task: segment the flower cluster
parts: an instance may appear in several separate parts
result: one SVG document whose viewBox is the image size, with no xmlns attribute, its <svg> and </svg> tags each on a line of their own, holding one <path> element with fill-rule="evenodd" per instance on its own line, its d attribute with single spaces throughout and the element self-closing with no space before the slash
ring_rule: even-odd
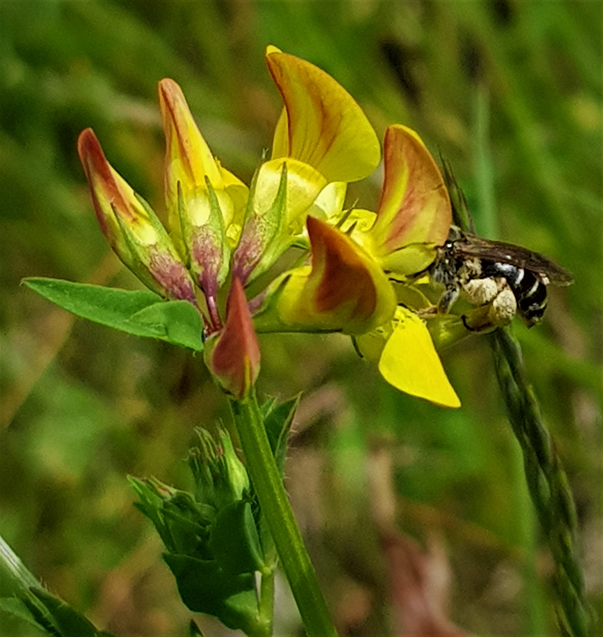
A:
<svg viewBox="0 0 604 638">
<path fill-rule="evenodd" d="M 98 222 L 119 257 L 149 288 L 167 299 L 187 300 L 202 314 L 205 328 L 207 364 L 225 390 L 241 398 L 253 386 L 261 361 L 255 332 L 341 332 L 352 336 L 361 355 L 376 363 L 385 379 L 397 388 L 444 406 L 457 407 L 460 403 L 443 370 L 425 319 L 430 303 L 418 287 L 397 283 L 431 265 L 451 226 L 451 204 L 441 173 L 417 133 L 399 124 L 387 128 L 383 146 L 384 180 L 376 212 L 343 208 L 348 183 L 365 178 L 375 170 L 382 158 L 378 138 L 358 104 L 336 81 L 318 67 L 270 46 L 266 54 L 267 66 L 285 105 L 275 130 L 270 158 L 260 164 L 249 187 L 222 166 L 208 147 L 196 125 L 180 87 L 170 78 L 159 82 L 159 97 L 166 139 L 165 188 L 170 234 L 145 202 L 110 165 L 90 128 L 81 133 L 78 149 L 87 175 Z M 262 293 L 248 301 L 244 292 L 251 282 L 269 271 L 285 251 L 294 246 L 305 251 L 307 258 L 302 265 L 276 275 Z M 226 308 L 222 308 L 220 291 L 228 289 Z M 438 342 L 439 325 L 431 330 Z"/>
</svg>

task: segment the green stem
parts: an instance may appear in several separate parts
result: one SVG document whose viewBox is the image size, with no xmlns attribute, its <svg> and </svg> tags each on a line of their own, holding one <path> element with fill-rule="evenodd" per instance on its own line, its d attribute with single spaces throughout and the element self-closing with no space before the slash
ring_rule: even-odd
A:
<svg viewBox="0 0 604 638">
<path fill-rule="evenodd" d="M 527 484 L 537 515 L 556 565 L 554 580 L 558 596 L 558 617 L 563 635 L 587 636 L 587 616 L 582 571 L 575 551 L 576 519 L 573 497 L 552 438 L 543 421 L 537 399 L 527 379 L 519 345 L 507 329 L 498 329 L 491 337 L 497 375 L 501 391 L 506 404 L 509 420 L 522 451 Z"/>
<path fill-rule="evenodd" d="M 326 603 L 320 588 L 311 562 L 298 527 L 270 446 L 256 397 L 253 390 L 248 398 L 241 400 L 230 399 L 230 405 L 246 461 L 248 471 L 283 567 L 301 616 L 308 636 L 337 636 L 335 629 L 330 619 Z"/>
<path fill-rule="evenodd" d="M 262 574 L 261 579 L 259 609 L 259 616 L 263 624 L 267 627 L 268 631 L 265 635 L 269 636 L 272 635 L 272 631 L 274 614 L 274 588 L 275 572 L 273 569 L 270 573 Z"/>
</svg>

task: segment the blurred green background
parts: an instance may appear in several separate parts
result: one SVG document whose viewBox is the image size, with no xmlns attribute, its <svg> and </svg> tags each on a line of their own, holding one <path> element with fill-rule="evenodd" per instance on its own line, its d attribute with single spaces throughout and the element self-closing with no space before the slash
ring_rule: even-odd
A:
<svg viewBox="0 0 604 638">
<path fill-rule="evenodd" d="M 263 62 L 264 47 L 270 43 L 321 66 L 347 88 L 365 110 L 380 136 L 388 125 L 399 121 L 417 129 L 433 152 L 448 157 L 469 200 L 480 234 L 518 243 L 548 255 L 575 273 L 573 287 L 553 290 L 544 323 L 529 332 L 518 322 L 514 329 L 523 346 L 528 370 L 571 482 L 579 515 L 578 548 L 584 564 L 588 598 L 594 606 L 594 635 L 601 635 L 602 537 L 601 327 L 602 323 L 602 3 L 597 1 L 331 1 L 327 2 L 82 0 L 0 0 L 0 355 L 0 533 L 49 589 L 117 635 L 184 635 L 190 615 L 180 601 L 149 522 L 134 507 L 125 474 L 150 475 L 185 488 L 190 484 L 184 460 L 195 426 L 228 420 L 224 402 L 197 357 L 158 342 L 136 338 L 71 317 L 18 284 L 24 276 L 45 276 L 131 288 L 140 285 L 110 252 L 97 226 L 75 147 L 80 130 L 92 125 L 113 165 L 163 215 L 163 138 L 155 90 L 158 80 L 169 75 L 181 84 L 206 140 L 225 166 L 247 182 L 271 136 L 281 105 Z M 505 417 L 486 338 L 473 337 L 444 354 L 445 366 L 462 401 L 461 411 L 445 411 L 395 392 L 355 352 L 345 337 L 264 336 L 260 391 L 283 399 L 304 391 L 286 471 L 288 488 L 337 624 L 343 635 L 399 635 L 397 596 L 405 586 L 392 584 L 392 564 L 381 549 L 371 512 L 387 501 L 394 509 L 399 530 L 418 543 L 424 580 L 410 584 L 463 630 L 478 635 L 557 635 L 551 581 L 553 565 L 539 535 L 525 488 L 521 458 Z M 277 634 L 296 636 L 301 629 L 285 586 L 277 596 Z M 349 201 L 375 209 L 381 180 L 378 174 L 349 190 Z M 29 635 L 29 629 L 1 615 L 1 635 Z M 206 617 L 198 621 L 208 635 L 230 635 Z"/>
</svg>

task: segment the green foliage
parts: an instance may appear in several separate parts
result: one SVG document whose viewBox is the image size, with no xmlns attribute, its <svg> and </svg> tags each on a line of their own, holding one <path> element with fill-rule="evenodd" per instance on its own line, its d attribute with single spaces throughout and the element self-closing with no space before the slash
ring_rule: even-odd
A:
<svg viewBox="0 0 604 638">
<path fill-rule="evenodd" d="M 364 107 L 379 134 L 394 121 L 416 128 L 435 155 L 442 149 L 466 195 L 480 234 L 517 243 L 548 255 L 574 272 L 574 286 L 553 291 L 544 324 L 529 331 L 517 326 L 527 371 L 578 504 L 578 537 L 589 602 L 601 610 L 601 566 L 596 553 L 601 544 L 601 346 L 602 4 L 597 2 L 313 2 L 164 2 L 26 0 L 0 3 L 0 236 L 2 240 L 0 291 L 0 481 L 1 531 L 48 587 L 102 626 L 119 635 L 187 635 L 190 621 L 142 518 L 133 513 L 124 474 L 155 475 L 168 484 L 186 485 L 185 457 L 193 427 L 227 417 L 198 357 L 157 340 L 133 339 L 99 325 L 69 319 L 19 283 L 24 277 L 45 276 L 131 289 L 139 285 L 111 254 L 97 225 L 75 149 L 80 130 L 93 126 L 113 164 L 161 215 L 163 144 L 155 94 L 157 80 L 168 75 L 180 83 L 213 152 L 238 176 L 248 182 L 280 112 L 280 102 L 261 59 L 268 42 L 317 63 L 342 83 Z M 387 610 L 340 601 L 384 600 L 385 568 L 371 529 L 370 506 L 377 500 L 366 479 L 380 452 L 392 461 L 398 527 L 419 539 L 443 538 L 453 575 L 451 617 L 467 631 L 479 635 L 546 635 L 555 632 L 553 577 L 526 488 L 521 455 L 509 428 L 485 339 L 469 339 L 446 354 L 445 365 L 464 406 L 457 415 L 409 399 L 384 387 L 343 338 L 262 336 L 261 391 L 286 397 L 304 392 L 286 465 L 288 490 L 311 543 L 314 562 L 339 611 L 338 627 L 359 635 L 393 634 Z M 370 209 L 377 203 L 379 179 L 352 187 L 349 200 Z M 301 631 L 285 600 L 275 631 L 283 635 Z M 4 635 L 29 635 L 31 630 L 1 613 Z M 197 619 L 205 634 L 217 633 L 208 618 Z M 590 632 L 601 634 L 601 617 L 595 617 Z M 107 594 L 115 590 L 125 592 L 119 600 Z"/>
<path fill-rule="evenodd" d="M 47 592 L 36 580 L 1 537 L 0 538 L 0 575 L 10 583 L 13 590 L 13 596 L 0 598 L 0 609 L 17 618 L 24 621 L 44 635 L 55 636 L 108 636 L 112 635 L 105 632 L 99 632 L 90 621 L 63 601 Z"/>
<path fill-rule="evenodd" d="M 194 489 L 192 493 L 170 487 L 153 478 L 141 480 L 131 476 L 130 482 L 138 497 L 137 507 L 153 524 L 165 545 L 164 559 L 175 577 L 181 598 L 190 610 L 216 616 L 228 627 L 242 630 L 249 635 L 264 635 L 272 625 L 271 603 L 263 601 L 263 588 L 258 592 L 255 572 L 259 573 L 262 580 L 273 580 L 276 563 L 275 549 L 257 502 L 257 497 L 249 481 L 246 470 L 236 455 L 229 434 L 221 427 L 214 437 L 202 428 L 197 431 L 197 445 L 189 451 L 189 464 L 194 480 Z M 270 435 L 272 451 L 282 468 L 286 442 L 298 401 L 294 399 L 279 405 L 270 400 L 264 407 L 265 426 Z"/>
<path fill-rule="evenodd" d="M 80 317 L 138 336 L 150 337 L 163 340 L 174 345 L 200 351 L 204 348 L 201 341 L 202 323 L 200 315 L 191 304 L 185 301 L 164 301 L 157 294 L 147 291 L 130 291 L 53 279 L 37 278 L 27 278 L 23 283 L 50 301 Z"/>
<path fill-rule="evenodd" d="M 266 568 L 250 503 L 249 481 L 242 491 L 239 480 L 229 472 L 229 466 L 239 464 L 238 472 L 246 472 L 237 459 L 231 444 L 225 447 L 217 442 L 205 430 L 198 430 L 200 446 L 191 451 L 196 460 L 192 465 L 198 499 L 190 493 L 172 488 L 155 479 L 129 479 L 139 498 L 137 506 L 154 524 L 166 548 L 164 558 L 175 578 L 182 599 L 191 611 L 214 615 L 229 627 L 253 634 L 260 615 L 254 572 L 263 568 L 263 577 L 272 578 L 271 572 Z M 220 436 L 221 444 L 229 437 L 223 430 Z"/>
</svg>

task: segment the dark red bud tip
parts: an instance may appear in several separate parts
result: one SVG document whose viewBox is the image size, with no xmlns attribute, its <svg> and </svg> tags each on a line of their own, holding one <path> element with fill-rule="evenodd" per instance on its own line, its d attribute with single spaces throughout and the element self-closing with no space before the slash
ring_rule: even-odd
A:
<svg viewBox="0 0 604 638">
<path fill-rule="evenodd" d="M 98 221 L 104 234 L 109 236 L 107 216 L 113 216 L 109 207 L 113 207 L 123 213 L 127 208 L 123 197 L 119 190 L 109 164 L 104 154 L 101 146 L 95 134 L 91 128 L 84 129 L 78 139 L 78 153 L 85 172 Z"/>
<path fill-rule="evenodd" d="M 210 357 L 210 366 L 213 373 L 223 388 L 230 394 L 240 399 L 244 397 L 254 385 L 260 369 L 260 351 L 244 291 L 241 281 L 236 278 L 232 284 L 227 303 L 226 316 L 226 322 Z"/>
</svg>

